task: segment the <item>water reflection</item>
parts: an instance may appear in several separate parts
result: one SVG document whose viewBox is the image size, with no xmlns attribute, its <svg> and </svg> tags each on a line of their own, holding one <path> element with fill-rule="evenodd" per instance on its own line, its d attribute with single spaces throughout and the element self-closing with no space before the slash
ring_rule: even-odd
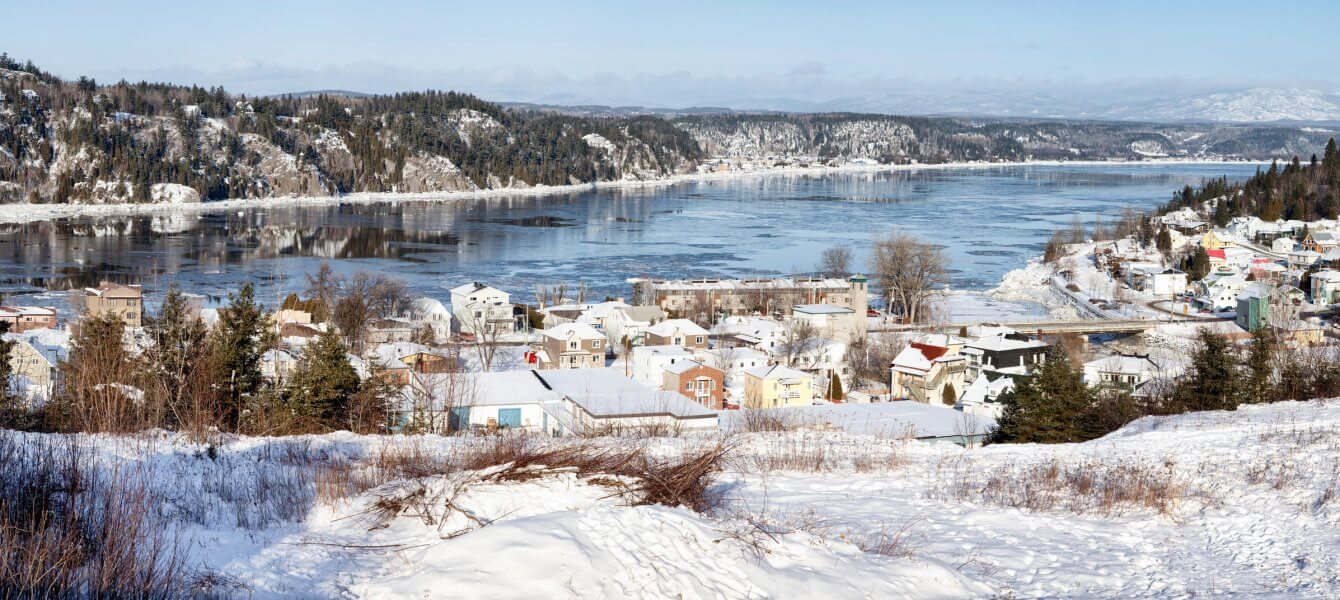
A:
<svg viewBox="0 0 1340 600">
<path fill-rule="evenodd" d="M 848 241 L 860 247 L 875 233 L 904 229 L 945 247 L 952 260 L 956 287 L 985 288 L 1038 252 L 1052 230 L 1078 215 L 1116 215 L 1125 206 L 1147 207 L 1167 199 L 1173 190 L 1216 176 L 1247 177 L 1257 168 L 1251 165 L 1109 166 L 1091 167 L 1014 167 L 768 177 L 681 184 L 667 188 L 584 191 L 544 197 L 317 207 L 262 208 L 198 214 L 64 219 L 50 222 L 0 225 L 0 290 L 8 294 L 67 290 L 108 280 L 160 288 L 173 279 L 201 294 L 222 297 L 246 280 L 258 281 L 276 295 L 302 287 L 303 275 L 328 259 L 341 271 L 378 270 L 406 277 L 417 292 L 439 296 L 462 281 L 488 280 L 514 293 L 528 294 L 535 283 L 585 280 L 597 295 L 626 296 L 628 276 L 731 276 L 808 271 L 822 247 Z"/>
</svg>

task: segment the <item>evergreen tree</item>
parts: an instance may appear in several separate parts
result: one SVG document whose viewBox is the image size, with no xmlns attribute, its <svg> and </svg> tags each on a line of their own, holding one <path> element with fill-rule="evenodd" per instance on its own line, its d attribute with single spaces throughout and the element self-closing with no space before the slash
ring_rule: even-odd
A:
<svg viewBox="0 0 1340 600">
<path fill-rule="evenodd" d="M 0 383 L 4 384 L 0 386 L 0 427 L 12 428 L 19 424 L 25 411 L 19 404 L 19 398 L 13 393 L 11 384 L 12 368 L 10 361 L 14 342 L 3 338 L 3 335 L 9 331 L 9 322 L 0 322 Z"/>
<path fill-rule="evenodd" d="M 190 314 L 191 309 L 186 298 L 174 282 L 169 288 L 157 316 L 146 321 L 145 328 L 151 343 L 146 355 L 152 383 L 168 405 L 168 427 L 180 426 L 183 421 L 186 390 L 190 388 L 190 379 L 201 374 L 197 370 L 197 362 L 206 348 L 207 329 L 200 319 Z"/>
<path fill-rule="evenodd" d="M 347 428 L 350 399 L 359 389 L 360 379 L 348 359 L 348 350 L 338 334 L 328 329 L 307 345 L 285 391 L 286 406 L 300 421 L 314 424 L 324 428 Z"/>
<path fill-rule="evenodd" d="M 1072 364 L 1065 349 L 1058 345 L 1050 348 L 1043 364 L 1038 367 L 1032 375 L 1016 379 L 1014 389 L 1004 396 L 1004 412 L 992 437 L 993 442 L 1046 443 L 1058 443 L 1082 441 L 1100 434 L 1089 422 L 1095 399 L 1094 392 L 1083 383 L 1081 371 Z"/>
<path fill-rule="evenodd" d="M 1225 338 L 1207 331 L 1202 331 L 1187 374 L 1176 390 L 1174 397 L 1177 408 L 1183 411 L 1223 410 L 1235 408 L 1243 387 L 1237 362 L 1233 356 Z"/>
<path fill-rule="evenodd" d="M 1247 400 L 1253 403 L 1271 402 L 1277 398 L 1272 379 L 1274 358 L 1277 342 L 1274 332 L 1270 327 L 1261 327 L 1252 332 L 1252 342 L 1246 362 L 1247 370 L 1245 384 Z"/>
<path fill-rule="evenodd" d="M 1165 255 L 1171 252 L 1172 248 L 1172 238 L 1169 230 L 1165 227 L 1160 229 L 1156 239 L 1156 246 L 1159 251 Z"/>
<path fill-rule="evenodd" d="M 268 327 L 269 321 L 262 308 L 256 301 L 252 284 L 247 281 L 238 293 L 229 295 L 230 304 L 219 312 L 219 319 L 211 344 L 218 361 L 225 391 L 223 414 L 225 424 L 235 429 L 239 427 L 246 403 L 260 390 L 262 383 L 260 360 L 271 333 Z"/>
</svg>

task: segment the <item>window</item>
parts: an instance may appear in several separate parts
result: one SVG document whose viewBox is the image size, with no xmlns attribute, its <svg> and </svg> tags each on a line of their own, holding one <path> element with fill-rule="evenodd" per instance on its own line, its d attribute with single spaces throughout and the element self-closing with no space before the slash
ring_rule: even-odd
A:
<svg viewBox="0 0 1340 600">
<path fill-rule="evenodd" d="M 695 341 L 696 344 L 702 344 L 704 340 L 703 341 L 703 336 L 696 336 Z"/>
<path fill-rule="evenodd" d="M 568 349 L 573 350 L 579 349 L 578 348 L 578 342 L 576 341 L 569 341 L 568 344 Z"/>
<path fill-rule="evenodd" d="M 693 382 L 686 382 L 685 385 L 685 390 L 688 391 L 692 391 L 693 389 Z"/>
<path fill-rule="evenodd" d="M 602 347 L 602 341 L 600 340 L 593 340 L 592 343 L 592 347 L 597 349 Z"/>
</svg>

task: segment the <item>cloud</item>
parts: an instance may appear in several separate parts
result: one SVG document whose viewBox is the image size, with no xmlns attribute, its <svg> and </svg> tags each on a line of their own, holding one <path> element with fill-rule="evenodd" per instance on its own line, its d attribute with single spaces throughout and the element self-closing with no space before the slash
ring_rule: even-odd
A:
<svg viewBox="0 0 1340 600">
<path fill-rule="evenodd" d="M 785 74 L 789 77 L 821 77 L 827 75 L 827 70 L 822 63 L 814 62 L 806 62 L 793 67 Z"/>
</svg>

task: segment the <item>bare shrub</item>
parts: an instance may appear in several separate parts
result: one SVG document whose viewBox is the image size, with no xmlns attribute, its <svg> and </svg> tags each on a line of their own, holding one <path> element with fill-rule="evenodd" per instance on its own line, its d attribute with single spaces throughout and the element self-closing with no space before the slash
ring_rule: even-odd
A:
<svg viewBox="0 0 1340 600">
<path fill-rule="evenodd" d="M 984 478 L 979 477 L 987 469 L 970 461 L 959 460 L 950 465 L 948 477 L 941 475 L 942 480 L 950 482 L 940 491 L 931 491 L 930 496 L 940 496 L 959 501 L 976 501 L 991 505 L 1012 507 L 1041 512 L 1057 511 L 1078 514 L 1114 515 L 1133 509 L 1151 510 L 1166 516 L 1173 516 L 1181 500 L 1189 494 L 1188 486 L 1175 474 L 1172 462 L 1166 462 L 1160 467 L 1144 463 L 1108 463 L 1095 461 L 1067 465 L 1058 461 L 999 469 Z"/>
<path fill-rule="evenodd" d="M 913 556 L 915 536 L 913 527 L 918 523 L 920 519 L 914 519 L 895 527 L 890 524 L 882 524 L 876 527 L 872 532 L 864 534 L 857 532 L 851 532 L 846 534 L 855 540 L 854 544 L 864 552 L 892 558 L 909 558 Z"/>
<path fill-rule="evenodd" d="M 759 408 L 748 408 L 738 411 L 741 431 L 754 433 L 761 432 L 785 432 L 794 431 L 804 427 L 805 422 L 794 414 L 782 410 Z"/>
<path fill-rule="evenodd" d="M 190 570 L 189 561 L 155 513 L 147 484 L 148 473 L 133 467 L 102 469 L 94 462 L 90 452 L 73 438 L 22 440 L 5 433 L 0 436 L 0 549 L 0 593 L 5 597 L 104 597 L 173 598 L 185 596 L 195 576 Z"/>
</svg>

